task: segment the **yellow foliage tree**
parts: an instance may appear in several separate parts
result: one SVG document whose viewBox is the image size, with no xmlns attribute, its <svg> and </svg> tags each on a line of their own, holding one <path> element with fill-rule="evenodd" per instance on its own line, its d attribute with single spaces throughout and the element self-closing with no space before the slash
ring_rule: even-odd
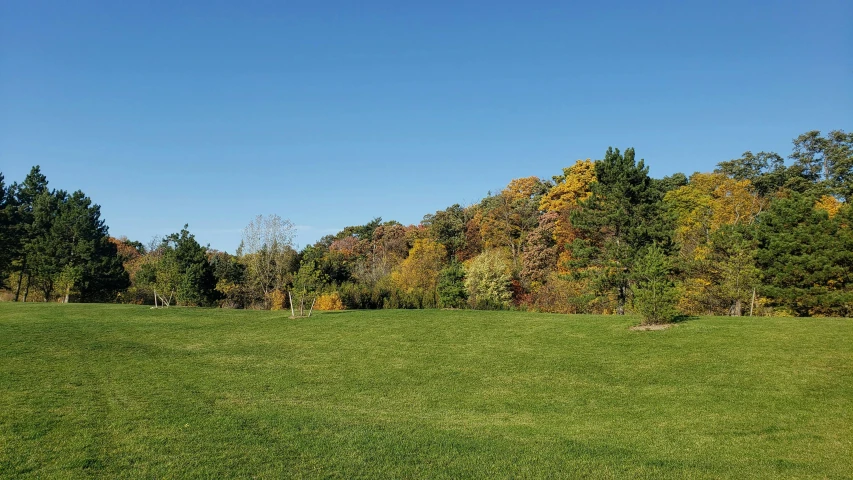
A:
<svg viewBox="0 0 853 480">
<path fill-rule="evenodd" d="M 681 256 L 690 269 L 690 278 L 684 282 L 680 308 L 687 313 L 720 313 L 727 312 L 740 316 L 742 305 L 755 279 L 755 271 L 752 246 L 748 229 L 765 206 L 766 200 L 762 198 L 749 180 L 738 180 L 719 173 L 697 173 L 692 175 L 688 184 L 668 192 L 663 199 L 676 220 L 675 237 L 681 248 Z"/>
<path fill-rule="evenodd" d="M 748 225 L 753 223 L 766 204 L 766 200 L 760 197 L 749 180 L 736 180 L 719 173 L 695 173 L 690 178 L 690 183 L 666 193 L 665 202 L 676 217 L 676 239 L 682 246 L 682 253 L 693 259 L 700 259 L 706 256 L 710 235 L 725 225 Z"/>
<path fill-rule="evenodd" d="M 437 284 L 438 274 L 442 267 L 446 254 L 445 246 L 429 238 L 415 240 L 408 256 L 392 274 L 392 281 L 402 291 L 410 293 L 416 290 L 427 292 L 434 292 Z"/>
<path fill-rule="evenodd" d="M 506 196 L 509 202 L 515 202 L 520 200 L 531 199 L 539 192 L 542 185 L 541 180 L 537 177 L 532 176 L 528 177 L 513 179 L 501 193 Z"/>
<path fill-rule="evenodd" d="M 269 298 L 270 310 L 276 311 L 286 309 L 285 303 L 286 299 L 285 293 L 280 290 L 276 289 L 269 294 Z"/>
<path fill-rule="evenodd" d="M 833 196 L 829 195 L 824 195 L 816 202 L 815 207 L 817 209 L 823 210 L 828 213 L 830 218 L 832 218 L 838 213 L 840 209 L 843 204 L 837 199 Z"/>
<path fill-rule="evenodd" d="M 490 196 L 483 200 L 474 217 L 479 225 L 481 237 L 486 248 L 496 248 L 503 247 L 508 248 L 512 256 L 512 264 L 518 268 L 522 246 L 528 233 L 538 225 L 537 214 L 538 197 L 544 193 L 546 186 L 538 177 L 527 177 L 512 180 L 506 188 L 498 195 Z"/>
<path fill-rule="evenodd" d="M 570 218 L 572 211 L 578 208 L 579 203 L 588 199 L 591 194 L 590 185 L 596 181 L 595 170 L 595 163 L 588 159 L 586 160 L 579 160 L 572 166 L 564 169 L 563 176 L 554 178 L 559 180 L 542 198 L 539 205 L 539 209 L 544 212 L 556 212 L 558 217 L 554 231 L 554 239 L 561 254 L 561 257 L 565 257 L 567 245 L 573 241 L 575 236 L 571 224 Z M 561 264 L 569 259 L 561 258 Z"/>
</svg>

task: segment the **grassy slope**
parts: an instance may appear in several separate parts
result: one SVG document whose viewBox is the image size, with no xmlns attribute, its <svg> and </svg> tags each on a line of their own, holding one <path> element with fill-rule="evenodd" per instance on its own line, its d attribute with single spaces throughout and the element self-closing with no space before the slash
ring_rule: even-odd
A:
<svg viewBox="0 0 853 480">
<path fill-rule="evenodd" d="M 0 477 L 30 478 L 131 477 L 135 478 L 238 477 L 522 477 L 563 476 L 675 478 L 762 477 L 850 478 L 853 453 L 853 320 L 829 319 L 703 318 L 657 332 L 629 332 L 630 318 L 457 311 L 370 311 L 321 314 L 306 320 L 290 320 L 278 313 L 195 309 L 154 310 L 129 306 L 0 304 Z"/>
</svg>

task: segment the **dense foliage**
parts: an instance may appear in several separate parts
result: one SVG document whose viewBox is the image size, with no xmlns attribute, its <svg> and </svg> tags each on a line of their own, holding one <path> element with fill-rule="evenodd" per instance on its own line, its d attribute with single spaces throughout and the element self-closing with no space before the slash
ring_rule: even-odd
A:
<svg viewBox="0 0 853 480">
<path fill-rule="evenodd" d="M 125 239 L 109 241 L 97 207 L 81 193 L 50 192 L 37 166 L 23 182 L 6 187 L 0 173 L 0 280 L 15 299 L 32 299 L 34 289 L 44 299 L 106 300 L 121 291 L 121 300 L 129 302 L 225 306 L 235 308 L 287 308 L 290 301 L 304 305 L 319 297 L 328 308 L 458 308 L 521 309 L 567 313 L 640 313 L 647 322 L 669 321 L 677 315 L 707 314 L 852 315 L 853 299 L 853 135 L 839 130 L 824 135 L 814 130 L 796 138 L 788 161 L 774 152 L 745 153 L 739 158 L 720 162 L 714 172 L 651 178 L 644 160 L 638 160 L 633 149 L 607 149 L 602 160 L 580 160 L 548 180 L 535 177 L 517 178 L 472 206 L 455 205 L 425 216 L 420 224 L 407 226 L 375 218 L 363 225 L 350 226 L 297 252 L 293 247 L 294 225 L 278 216 L 258 217 L 248 225 L 236 255 L 201 248 L 186 229 L 147 246 Z"/>
<path fill-rule="evenodd" d="M 117 245 L 108 237 L 108 228 L 100 217 L 100 208 L 80 191 L 71 193 L 61 190 L 48 190 L 46 178 L 36 165 L 21 184 L 14 183 L 5 189 L 0 174 L 0 243 L 0 282 L 8 288 L 14 300 L 50 300 L 109 301 L 115 299 L 117 294 L 129 286 L 129 279 L 118 253 Z"/>
</svg>

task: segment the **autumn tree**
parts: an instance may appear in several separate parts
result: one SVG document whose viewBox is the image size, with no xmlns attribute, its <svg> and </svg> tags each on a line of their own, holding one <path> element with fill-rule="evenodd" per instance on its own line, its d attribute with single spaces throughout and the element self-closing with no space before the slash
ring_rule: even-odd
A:
<svg viewBox="0 0 853 480">
<path fill-rule="evenodd" d="M 512 292 L 510 288 L 512 279 L 511 272 L 512 267 L 509 259 L 498 249 L 492 249 L 484 252 L 468 262 L 466 270 L 465 284 L 467 291 L 470 305 L 475 308 L 484 309 L 502 309 L 507 308 L 512 297 Z"/>
<path fill-rule="evenodd" d="M 487 197 L 480 203 L 480 231 L 486 248 L 505 247 L 511 254 L 512 263 L 515 268 L 519 267 L 522 248 L 526 235 L 538 225 L 538 207 L 541 196 L 547 191 L 548 186 L 536 177 L 526 177 L 513 180 L 500 194 Z"/>
<path fill-rule="evenodd" d="M 436 288 L 438 280 L 438 275 L 444 264 L 446 253 L 444 246 L 433 240 L 426 238 L 416 240 L 408 256 L 400 265 L 398 269 L 392 275 L 393 282 L 400 290 L 409 295 L 421 306 L 436 306 Z"/>
<path fill-rule="evenodd" d="M 351 279 L 368 286 L 372 289 L 379 283 L 387 279 L 393 270 L 408 254 L 410 246 L 406 235 L 407 229 L 396 221 L 388 221 L 381 224 L 374 229 L 370 239 L 360 241 L 359 252 L 357 256 L 351 259 L 349 267 L 351 274 Z"/>
<path fill-rule="evenodd" d="M 682 267 L 686 273 L 684 296 L 684 308 L 694 313 L 705 312 L 730 313 L 740 316 L 745 295 L 755 286 L 754 266 L 751 253 L 754 249 L 752 242 L 754 228 L 757 217 L 766 206 L 767 200 L 761 196 L 748 179 L 739 180 L 720 173 L 697 173 L 691 176 L 688 184 L 666 193 L 664 200 L 665 207 L 675 220 L 675 240 L 678 245 Z"/>
<path fill-rule="evenodd" d="M 557 215 L 553 232 L 554 239 L 558 248 L 562 252 L 573 242 L 575 235 L 571 222 L 571 215 L 579 208 L 580 204 L 588 199 L 592 193 L 591 186 L 596 180 L 594 162 L 588 160 L 578 160 L 573 166 L 563 169 L 563 175 L 554 177 L 555 184 L 542 198 L 539 205 L 539 209 L 544 212 L 552 212 Z"/>
<path fill-rule="evenodd" d="M 464 230 L 465 240 L 465 248 L 456 252 L 456 257 L 458 261 L 463 262 L 474 257 L 483 251 L 483 241 L 481 231 L 481 217 L 479 205 L 475 205 L 467 208 L 470 219 L 466 222 Z"/>
<path fill-rule="evenodd" d="M 554 211 L 550 211 L 539 216 L 539 225 L 527 236 L 522 255 L 522 268 L 520 276 L 528 288 L 534 283 L 543 284 L 557 265 L 558 249 L 554 233 L 560 215 Z"/>
<path fill-rule="evenodd" d="M 389 222 L 376 228 L 373 236 L 371 248 L 372 261 L 374 268 L 381 270 L 382 274 L 387 274 L 407 256 L 410 248 L 406 235 L 407 229 L 402 225 L 396 222 Z"/>
</svg>

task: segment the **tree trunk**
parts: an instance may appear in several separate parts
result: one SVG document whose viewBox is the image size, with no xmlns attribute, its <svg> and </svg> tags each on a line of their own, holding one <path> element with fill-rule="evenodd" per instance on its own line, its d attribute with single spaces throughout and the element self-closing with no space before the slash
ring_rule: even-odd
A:
<svg viewBox="0 0 853 480">
<path fill-rule="evenodd" d="M 737 299 L 735 302 L 733 309 L 733 316 L 738 316 L 738 317 L 742 315 L 742 303 L 741 299 Z"/>
<path fill-rule="evenodd" d="M 41 290 L 42 290 L 44 297 L 43 301 L 47 303 L 49 302 L 53 292 L 53 284 L 49 284 L 45 286 L 42 286 Z"/>
<path fill-rule="evenodd" d="M 617 315 L 624 315 L 625 295 L 626 297 L 625 291 L 625 287 L 620 285 L 617 300 Z"/>
<path fill-rule="evenodd" d="M 312 301 L 312 303 L 308 313 L 308 314 L 309 319 L 311 315 L 313 310 L 314 305 L 316 301 L 317 298 L 316 295 Z"/>
<path fill-rule="evenodd" d="M 19 273 L 19 277 L 18 279 L 17 286 L 15 294 L 14 301 L 17 302 L 19 301 L 20 292 L 24 275 L 23 271 Z"/>
<path fill-rule="evenodd" d="M 289 291 L 288 290 L 288 295 L 292 313 L 292 317 L 296 318 L 295 317 L 295 314 L 292 297 L 292 293 Z"/>
<path fill-rule="evenodd" d="M 756 290 L 757 289 L 753 288 L 752 297 L 750 308 L 750 312 L 749 317 L 753 316 L 753 312 L 755 303 L 756 294 Z"/>
<path fill-rule="evenodd" d="M 29 290 L 30 286 L 30 280 L 31 278 L 29 274 L 27 274 L 27 280 L 24 294 L 23 298 L 23 302 L 26 302 L 27 300 Z"/>
</svg>

